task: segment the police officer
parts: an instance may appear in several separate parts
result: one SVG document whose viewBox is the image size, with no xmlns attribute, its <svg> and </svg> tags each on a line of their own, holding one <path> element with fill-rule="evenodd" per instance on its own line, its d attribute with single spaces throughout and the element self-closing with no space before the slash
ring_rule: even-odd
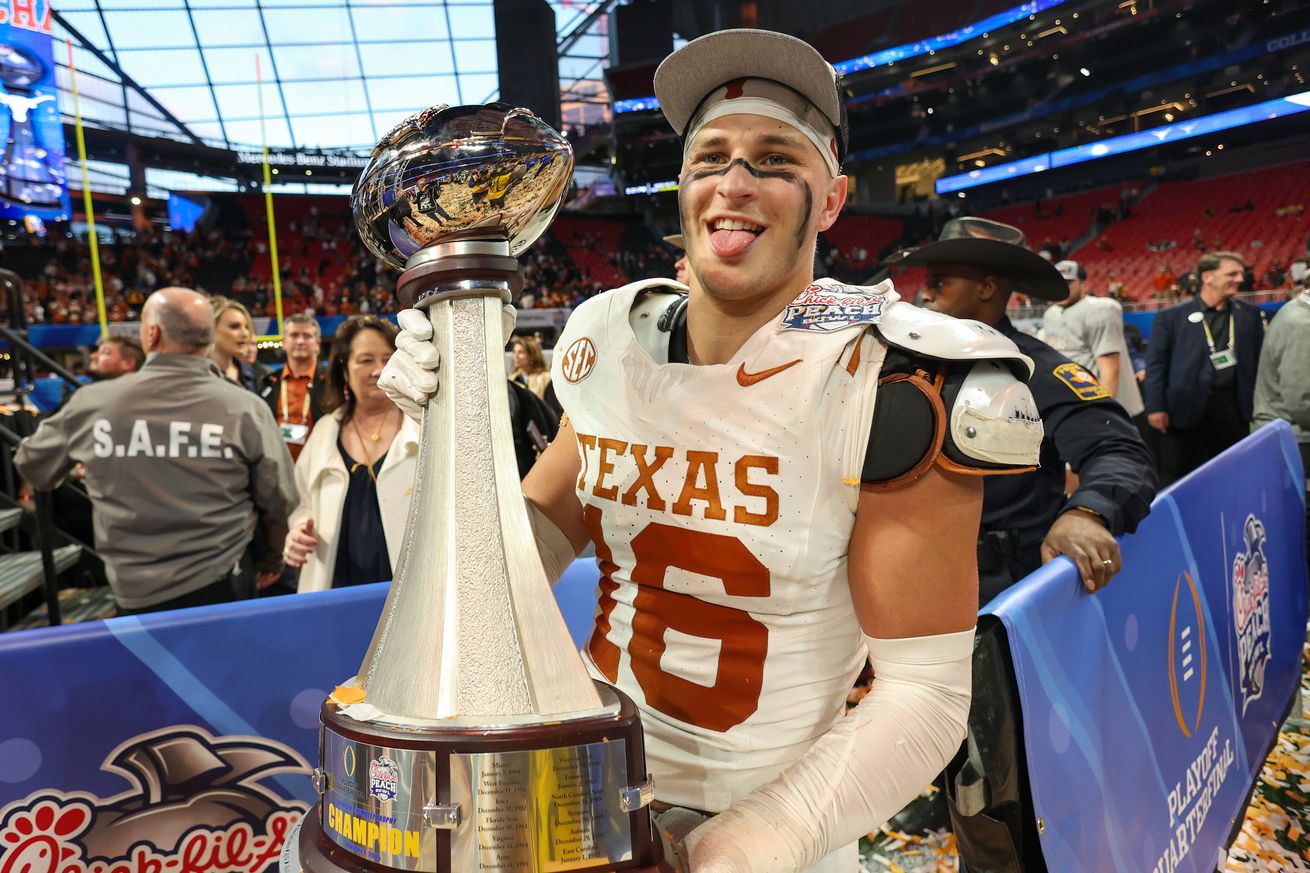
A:
<svg viewBox="0 0 1310 873">
<path fill-rule="evenodd" d="M 947 221 L 937 242 L 892 257 L 887 263 L 895 268 L 918 266 L 927 268 L 927 284 L 921 303 L 928 309 L 989 324 L 1011 339 L 1036 365 L 1029 384 L 1045 429 L 1039 468 L 1022 474 L 987 477 L 979 544 L 980 602 L 985 603 L 1042 564 L 1062 554 L 1073 560 L 1088 591 L 1103 588 L 1122 566 L 1116 535 L 1133 531 L 1148 512 L 1158 484 L 1151 457 L 1127 413 L 1084 367 L 1072 362 L 1046 344 L 1016 329 L 1005 314 L 1011 291 L 1054 302 L 1068 295 L 1068 284 L 1051 264 L 1026 248 L 1024 235 L 1015 227 L 984 219 L 968 217 Z M 1065 464 L 1080 478 L 1076 489 L 1065 497 Z"/>
<path fill-rule="evenodd" d="M 255 583 L 268 584 L 281 572 L 281 547 L 287 532 L 287 515 L 297 502 L 291 460 L 269 409 L 259 397 L 224 379 L 207 355 L 213 336 L 213 318 L 206 298 L 185 288 L 165 288 L 151 295 L 142 309 L 141 342 L 149 356 L 142 371 L 80 389 L 59 413 L 45 420 L 15 454 L 19 472 L 38 489 L 51 490 L 79 463 L 85 466 L 85 482 L 92 499 L 96 539 L 120 613 L 136 613 L 230 601 L 254 596 Z M 254 566 L 252 541 L 258 520 L 263 558 Z"/>
</svg>

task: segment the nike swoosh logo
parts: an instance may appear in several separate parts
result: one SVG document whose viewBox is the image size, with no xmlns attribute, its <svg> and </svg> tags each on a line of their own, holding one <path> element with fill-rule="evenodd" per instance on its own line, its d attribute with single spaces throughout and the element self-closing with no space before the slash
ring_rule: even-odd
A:
<svg viewBox="0 0 1310 873">
<path fill-rule="evenodd" d="M 744 363 L 740 365 L 736 375 L 738 384 L 743 387 L 748 387 L 778 374 L 797 364 L 802 363 L 803 359 L 797 359 L 787 363 L 754 373 L 747 373 Z"/>
</svg>

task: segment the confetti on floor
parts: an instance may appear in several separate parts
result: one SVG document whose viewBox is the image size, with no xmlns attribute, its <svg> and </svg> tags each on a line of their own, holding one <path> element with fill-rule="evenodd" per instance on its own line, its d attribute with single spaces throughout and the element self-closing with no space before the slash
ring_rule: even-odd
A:
<svg viewBox="0 0 1310 873">
<path fill-rule="evenodd" d="M 1239 836 L 1230 850 L 1224 873 L 1310 873 L 1310 642 L 1303 651 L 1301 718 L 1285 724 L 1264 766 Z M 955 873 L 958 868 L 955 840 L 948 828 L 926 828 L 911 834 L 894 829 L 889 825 L 860 842 L 861 873 Z M 929 789 L 906 810 L 931 803 L 936 789 Z M 852 695 L 854 704 L 862 694 L 858 691 Z"/>
<path fill-rule="evenodd" d="M 1301 719 L 1284 725 L 1276 743 L 1263 768 L 1240 834 L 1229 852 L 1225 873 L 1265 873 L 1272 870 L 1281 873 L 1299 873 L 1310 870 L 1310 767 L 1310 643 L 1303 652 Z"/>
</svg>

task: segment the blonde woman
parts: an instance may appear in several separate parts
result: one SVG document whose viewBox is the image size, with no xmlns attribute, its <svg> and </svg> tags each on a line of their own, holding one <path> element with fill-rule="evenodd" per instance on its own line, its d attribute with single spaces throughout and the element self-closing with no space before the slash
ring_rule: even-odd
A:
<svg viewBox="0 0 1310 873">
<path fill-rule="evenodd" d="M 214 340 L 210 356 L 225 378 L 258 394 L 260 389 L 259 380 L 254 367 L 242 360 L 248 346 L 253 346 L 255 334 L 252 319 L 246 307 L 239 302 L 226 297 L 218 296 L 209 298 L 214 318 Z"/>
</svg>

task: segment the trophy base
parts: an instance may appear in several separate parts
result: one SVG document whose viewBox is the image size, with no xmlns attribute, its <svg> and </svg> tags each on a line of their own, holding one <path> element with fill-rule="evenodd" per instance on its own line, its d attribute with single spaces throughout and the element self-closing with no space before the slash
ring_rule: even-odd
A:
<svg viewBox="0 0 1310 873">
<path fill-rule="evenodd" d="M 619 871 L 651 867 L 659 860 L 659 840 L 654 836 L 647 808 L 654 791 L 646 772 L 639 717 L 634 703 L 611 686 L 595 683 L 608 713 L 575 719 L 515 726 L 436 725 L 404 728 L 359 722 L 342 716 L 330 700 L 322 707 L 321 764 L 313 778 L 321 795 L 283 851 L 283 873 L 379 873 L 396 869 L 432 873 Z"/>
</svg>

